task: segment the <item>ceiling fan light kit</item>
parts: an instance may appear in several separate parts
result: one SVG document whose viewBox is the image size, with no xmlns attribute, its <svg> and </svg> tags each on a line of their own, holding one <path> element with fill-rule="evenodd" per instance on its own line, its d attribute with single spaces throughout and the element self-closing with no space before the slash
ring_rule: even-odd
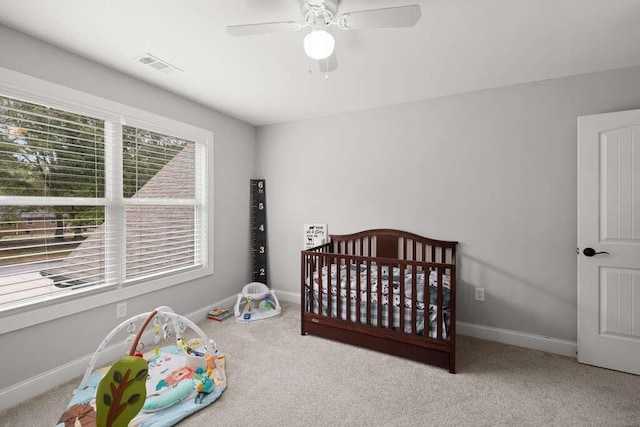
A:
<svg viewBox="0 0 640 427">
<path fill-rule="evenodd" d="M 320 71 L 326 73 L 337 69 L 337 59 L 334 51 L 335 47 L 335 40 L 333 35 L 325 29 L 331 26 L 335 26 L 342 30 L 352 30 L 373 28 L 412 27 L 421 19 L 421 10 L 419 5 L 411 5 L 350 12 L 337 15 L 341 0 L 300 0 L 303 22 L 297 22 L 290 21 L 237 25 L 227 26 L 227 33 L 234 36 L 246 36 L 281 31 L 298 31 L 303 28 L 311 28 L 310 32 L 304 37 L 303 45 L 305 53 L 312 59 L 317 60 Z"/>
<path fill-rule="evenodd" d="M 311 59 L 320 60 L 328 58 L 333 53 L 335 45 L 335 38 L 328 32 L 321 29 L 315 29 L 306 35 L 303 43 L 305 52 Z"/>
</svg>

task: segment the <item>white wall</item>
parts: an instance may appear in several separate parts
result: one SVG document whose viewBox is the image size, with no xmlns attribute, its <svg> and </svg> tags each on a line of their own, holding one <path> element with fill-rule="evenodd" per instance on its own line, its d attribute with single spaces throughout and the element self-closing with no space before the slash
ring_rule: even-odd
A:
<svg viewBox="0 0 640 427">
<path fill-rule="evenodd" d="M 255 162 L 255 129 L 251 126 L 152 86 L 0 25 L 0 66 L 91 94 L 209 130 L 214 133 L 214 184 L 213 188 L 214 244 L 214 275 L 128 300 L 128 314 L 134 314 L 150 310 L 160 305 L 169 305 L 179 313 L 187 314 L 235 294 L 250 280 L 249 243 L 249 180 L 254 176 Z M 0 394 L 28 379 L 70 363 L 93 352 L 103 338 L 120 320 L 115 320 L 115 302 L 94 309 L 0 335 L 0 359 L 3 369 L 0 378 Z M 16 320 L 5 316 L 0 319 L 4 323 Z M 36 382 L 32 387 L 42 387 L 43 382 Z M 59 307 L 64 312 L 65 304 Z"/>
<path fill-rule="evenodd" d="M 276 289 L 299 294 L 299 255 L 303 222 L 327 222 L 331 233 L 343 233 L 377 227 L 399 228 L 440 239 L 460 240 L 459 320 L 569 340 L 576 340 L 576 116 L 640 107 L 640 67 L 437 99 L 258 129 L 258 135 L 251 126 L 0 25 L 0 66 L 213 131 L 215 140 L 214 171 L 215 275 L 129 300 L 129 313 L 141 312 L 166 303 L 181 313 L 188 313 L 236 293 L 250 279 L 248 180 L 259 176 L 267 179 L 270 285 Z M 0 393 L 90 354 L 116 323 L 114 303 L 108 305 L 0 335 L 0 360 L 5 368 L 0 379 Z M 472 287 L 485 287 L 487 302 L 474 303 Z"/>
<path fill-rule="evenodd" d="M 329 233 L 339 234 L 374 228 L 396 228 L 438 239 L 459 241 L 458 320 L 569 341 L 576 341 L 576 118 L 581 115 L 640 108 L 640 67 L 465 94 L 286 124 L 258 128 L 258 168 L 267 185 L 270 284 L 277 289 L 300 293 L 299 259 L 302 242 L 302 224 L 306 222 L 329 223 Z M 485 287 L 486 302 L 475 302 L 473 287 Z"/>
</svg>

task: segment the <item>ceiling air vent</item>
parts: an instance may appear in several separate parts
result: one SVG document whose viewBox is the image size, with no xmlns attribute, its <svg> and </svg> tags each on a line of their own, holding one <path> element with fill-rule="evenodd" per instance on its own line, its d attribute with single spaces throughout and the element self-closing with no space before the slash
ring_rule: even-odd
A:
<svg viewBox="0 0 640 427">
<path fill-rule="evenodd" d="M 170 64 L 167 62 L 151 54 L 147 53 L 137 58 L 137 61 L 140 63 L 167 74 L 177 71 L 184 71 L 179 68 Z"/>
</svg>

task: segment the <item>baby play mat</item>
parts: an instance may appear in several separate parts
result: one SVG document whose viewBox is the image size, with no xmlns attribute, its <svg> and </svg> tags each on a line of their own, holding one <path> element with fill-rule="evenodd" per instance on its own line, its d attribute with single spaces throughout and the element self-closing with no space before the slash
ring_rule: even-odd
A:
<svg viewBox="0 0 640 427">
<path fill-rule="evenodd" d="M 186 318 L 174 313 L 169 307 L 159 307 L 156 311 L 132 317 L 115 328 L 103 341 L 95 353 L 79 386 L 75 391 L 57 426 L 100 426 L 104 425 L 144 427 L 153 426 L 172 426 L 184 418 L 206 407 L 215 401 L 226 388 L 225 357 L 217 348 L 213 340 L 207 338 L 197 325 Z M 129 355 L 120 360 L 144 366 L 146 361 L 147 370 L 134 368 L 130 371 L 120 368 L 117 361 L 114 365 L 94 370 L 99 355 L 105 348 L 111 338 L 124 329 L 128 330 L 132 348 Z M 154 344 L 147 346 L 152 350 L 142 353 L 144 346 L 139 340 L 147 324 L 151 325 Z M 183 333 L 188 327 L 194 331 L 198 337 L 188 340 L 183 337 Z M 137 392 L 122 390 L 127 386 L 136 387 L 136 380 L 145 391 Z M 115 418 L 129 410 L 133 419 L 128 422 Z M 176 344 L 160 346 L 172 336 Z M 144 321 L 134 338 L 136 322 Z"/>
</svg>

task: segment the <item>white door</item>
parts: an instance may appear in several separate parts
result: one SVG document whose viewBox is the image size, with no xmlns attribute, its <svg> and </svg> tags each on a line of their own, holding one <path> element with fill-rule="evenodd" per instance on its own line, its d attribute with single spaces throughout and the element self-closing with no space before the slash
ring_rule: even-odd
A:
<svg viewBox="0 0 640 427">
<path fill-rule="evenodd" d="M 579 117 L 578 122 L 578 243 L 578 361 L 584 363 L 636 374 L 640 374 L 640 110 Z"/>
</svg>

